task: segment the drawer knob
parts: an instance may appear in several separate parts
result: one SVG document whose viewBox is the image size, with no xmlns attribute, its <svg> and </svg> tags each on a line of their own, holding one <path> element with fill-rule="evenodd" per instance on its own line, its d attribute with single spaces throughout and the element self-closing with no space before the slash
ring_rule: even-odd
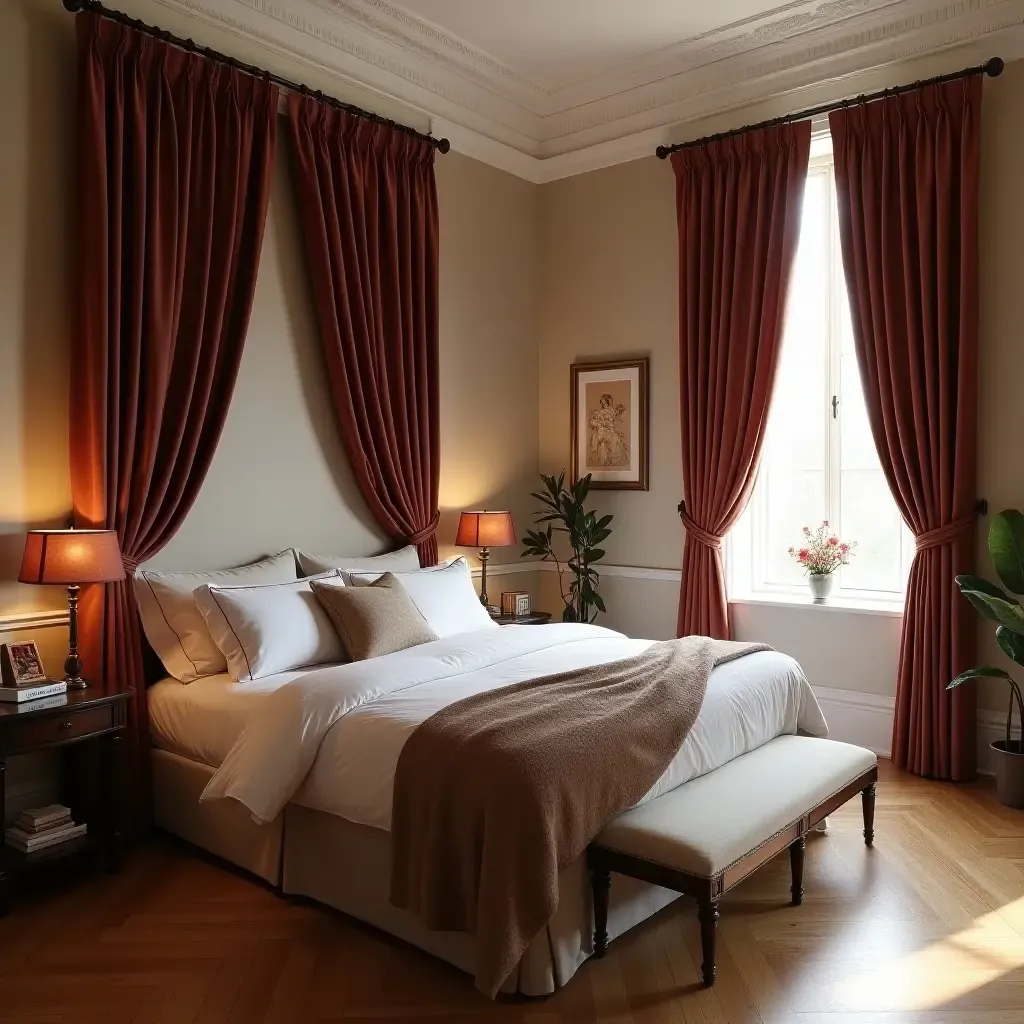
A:
<svg viewBox="0 0 1024 1024">
<path fill-rule="evenodd" d="M 68 729 L 72 728 L 72 722 L 70 720 L 62 722 L 62 729 Z"/>
</svg>

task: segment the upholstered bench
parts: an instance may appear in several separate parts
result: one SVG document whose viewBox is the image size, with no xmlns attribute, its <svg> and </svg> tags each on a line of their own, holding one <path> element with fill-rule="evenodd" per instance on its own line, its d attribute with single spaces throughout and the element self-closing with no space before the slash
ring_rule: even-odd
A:
<svg viewBox="0 0 1024 1024">
<path fill-rule="evenodd" d="M 835 741 L 801 736 L 783 736 L 616 818 L 588 848 L 595 914 L 594 954 L 602 957 L 607 947 L 607 918 L 612 871 L 685 894 L 697 899 L 703 952 L 702 975 L 705 986 L 715 983 L 715 948 L 719 897 L 786 847 L 790 852 L 793 904 L 801 904 L 805 833 L 858 793 L 862 793 L 865 843 L 872 845 L 877 758 L 870 750 Z"/>
</svg>

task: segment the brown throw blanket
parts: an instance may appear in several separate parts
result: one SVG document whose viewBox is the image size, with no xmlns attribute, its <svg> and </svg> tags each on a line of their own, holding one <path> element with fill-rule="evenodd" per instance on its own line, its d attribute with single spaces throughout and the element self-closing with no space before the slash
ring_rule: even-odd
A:
<svg viewBox="0 0 1024 1024">
<path fill-rule="evenodd" d="M 477 939 L 476 986 L 492 999 L 558 906 L 558 875 L 614 817 L 636 804 L 665 772 L 697 718 L 712 667 L 768 646 L 689 637 L 655 644 L 637 657 L 527 681 L 470 697 L 448 706 L 424 721 L 407 740 L 398 762 L 394 787 L 391 841 L 391 902 L 416 914 L 430 929 L 464 931 Z"/>
</svg>

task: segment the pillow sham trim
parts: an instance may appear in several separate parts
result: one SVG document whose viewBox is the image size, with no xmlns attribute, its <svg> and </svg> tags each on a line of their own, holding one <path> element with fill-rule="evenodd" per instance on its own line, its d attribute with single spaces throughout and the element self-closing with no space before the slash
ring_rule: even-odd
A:
<svg viewBox="0 0 1024 1024">
<path fill-rule="evenodd" d="M 169 630 L 175 637 L 184 656 L 190 663 L 197 678 L 201 678 L 198 667 L 187 652 L 184 644 L 183 639 L 171 624 L 153 586 L 148 573 L 142 572 L 140 574 L 150 591 L 154 601 L 163 619 Z M 148 637 L 146 642 L 149 643 Z M 136 600 L 136 607 L 138 603 Z"/>
<path fill-rule="evenodd" d="M 208 586 L 209 593 L 213 599 L 226 623 L 234 636 L 237 643 L 238 647 L 242 652 L 246 662 L 248 678 L 248 681 L 253 681 L 253 676 L 250 661 L 248 657 L 248 653 L 234 626 L 217 597 L 216 589 L 212 586 Z M 226 655 L 224 660 L 228 661 Z"/>
</svg>

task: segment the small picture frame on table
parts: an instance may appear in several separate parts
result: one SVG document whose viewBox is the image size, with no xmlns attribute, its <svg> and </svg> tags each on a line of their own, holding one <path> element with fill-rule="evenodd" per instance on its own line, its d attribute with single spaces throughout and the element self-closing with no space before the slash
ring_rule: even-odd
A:
<svg viewBox="0 0 1024 1024">
<path fill-rule="evenodd" d="M 531 611 L 531 601 L 529 592 L 502 592 L 501 599 L 501 615 L 520 617 L 529 615 Z"/>
<path fill-rule="evenodd" d="M 0 674 L 4 687 L 16 687 L 46 681 L 48 678 L 43 668 L 36 644 L 30 640 L 0 644 Z"/>
<path fill-rule="evenodd" d="M 649 490 L 649 358 L 597 363 L 577 363 L 571 365 L 571 476 L 573 484 L 582 476 L 591 475 L 591 489 Z"/>
</svg>

